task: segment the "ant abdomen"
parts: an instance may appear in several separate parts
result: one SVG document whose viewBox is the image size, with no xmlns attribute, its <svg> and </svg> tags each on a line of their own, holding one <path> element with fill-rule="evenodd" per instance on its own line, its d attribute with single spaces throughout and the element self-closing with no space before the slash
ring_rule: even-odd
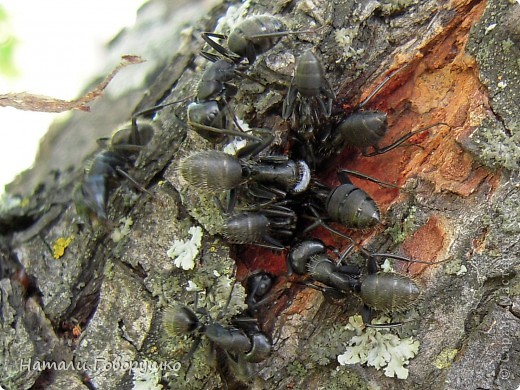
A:
<svg viewBox="0 0 520 390">
<path fill-rule="evenodd" d="M 371 146 L 377 145 L 386 133 L 387 129 L 387 114 L 379 111 L 363 111 L 359 112 L 355 112 L 350 115 L 338 126 L 337 130 L 342 134 L 342 138 L 348 145 L 359 148 L 367 148 Z"/>
<path fill-rule="evenodd" d="M 231 189 L 236 187 L 244 181 L 243 174 L 243 169 L 239 159 L 231 155 L 222 152 L 210 150 L 196 153 L 184 159 L 180 164 L 180 174 L 185 180 L 193 186 L 214 191 L 222 191 Z"/>
<path fill-rule="evenodd" d="M 421 290 L 415 280 L 401 274 L 390 272 L 386 273 L 382 272 L 368 275 L 364 278 L 360 288 L 360 296 L 364 303 L 371 308 L 385 312 L 402 311 L 406 310 L 412 306 L 419 298 L 421 294 Z"/>
<path fill-rule="evenodd" d="M 227 43 L 229 50 L 243 57 L 247 57 L 250 53 L 254 53 L 255 56 L 266 52 L 277 44 L 282 36 L 280 35 L 269 36 L 268 33 L 273 33 L 282 32 L 285 28 L 283 23 L 279 18 L 269 15 L 258 15 L 246 19 L 241 23 L 235 27 L 229 35 Z M 254 57 L 249 58 L 254 60 Z"/>
<path fill-rule="evenodd" d="M 183 305 L 176 305 L 171 307 L 165 311 L 164 319 L 164 323 L 167 331 L 171 334 L 175 334 L 182 335 L 190 334 L 194 332 L 200 328 L 200 322 L 196 314 L 192 310 L 187 307 Z"/>
<path fill-rule="evenodd" d="M 347 183 L 339 186 L 332 190 L 326 201 L 326 208 L 328 216 L 333 220 L 351 228 L 366 228 L 376 225 L 380 220 L 380 213 L 376 203 L 367 193 L 352 184 Z"/>
<path fill-rule="evenodd" d="M 269 235 L 270 225 L 269 217 L 261 213 L 241 213 L 228 218 L 222 226 L 222 234 L 229 242 L 238 244 L 259 243 L 264 241 L 265 236 Z"/>
</svg>

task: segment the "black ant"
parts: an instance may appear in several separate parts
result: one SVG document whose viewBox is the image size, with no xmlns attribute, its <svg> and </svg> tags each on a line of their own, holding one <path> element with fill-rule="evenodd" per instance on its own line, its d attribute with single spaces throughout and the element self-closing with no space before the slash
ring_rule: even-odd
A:
<svg viewBox="0 0 520 390">
<path fill-rule="evenodd" d="M 87 215 L 94 215 L 103 220 L 107 220 L 107 205 L 110 189 L 116 185 L 122 178 L 127 179 L 143 192 L 149 193 L 126 172 L 127 167 L 134 161 L 139 153 L 151 140 L 157 132 L 156 126 L 150 121 L 136 121 L 139 116 L 153 112 L 155 108 L 136 113 L 130 122 L 115 132 L 109 141 L 104 137 L 97 142 L 106 148 L 94 156 L 81 182 L 74 190 L 74 197 L 78 214 L 82 216 Z"/>
</svg>

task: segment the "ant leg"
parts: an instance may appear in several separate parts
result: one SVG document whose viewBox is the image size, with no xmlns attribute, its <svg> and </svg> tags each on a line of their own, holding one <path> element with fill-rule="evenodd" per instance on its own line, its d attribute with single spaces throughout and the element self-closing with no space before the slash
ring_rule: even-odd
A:
<svg viewBox="0 0 520 390">
<path fill-rule="evenodd" d="M 257 53 L 254 44 L 250 41 L 248 41 L 246 47 L 246 57 L 248 60 L 249 65 L 251 65 L 255 62 L 257 55 Z"/>
<path fill-rule="evenodd" d="M 334 293 L 344 295 L 344 294 L 337 289 L 333 287 L 323 285 L 323 286 L 314 284 L 313 282 L 309 281 L 305 281 L 301 282 L 296 282 L 295 284 L 301 285 L 308 288 L 311 288 L 318 291 L 322 292 L 323 294 L 327 294 Z"/>
<path fill-rule="evenodd" d="M 365 305 L 362 306 L 361 313 L 362 319 L 365 326 L 371 322 L 373 315 L 373 311 L 369 306 Z"/>
<path fill-rule="evenodd" d="M 260 203 L 254 208 L 249 208 L 249 210 L 253 210 L 260 208 L 264 208 L 275 203 L 280 199 L 285 198 L 287 194 L 284 191 L 269 187 L 260 184 L 256 184 L 252 189 L 249 185 L 247 188 L 247 193 L 258 200 Z M 245 210 L 248 210 L 246 207 Z"/>
<path fill-rule="evenodd" d="M 371 181 L 383 187 L 402 189 L 402 187 L 396 185 L 391 183 L 385 182 L 367 175 L 363 174 L 359 172 L 343 168 L 338 170 L 338 178 L 342 184 L 352 184 L 346 175 L 349 174 L 359 178 Z"/>
<path fill-rule="evenodd" d="M 262 87 L 266 87 L 266 84 L 245 73 L 242 70 L 236 69 L 235 68 L 234 73 L 239 77 L 246 78 L 252 82 L 256 83 L 262 86 Z"/>
<path fill-rule="evenodd" d="M 137 117 L 153 113 L 160 109 L 173 105 L 187 101 L 192 99 L 196 96 L 192 95 L 191 95 L 190 96 L 174 101 L 154 106 L 137 112 L 132 115 L 132 120 L 136 120 L 138 118 Z"/>
<path fill-rule="evenodd" d="M 132 126 L 137 126 L 137 118 L 140 116 L 151 114 L 163 108 L 180 103 L 193 99 L 196 95 L 190 95 L 190 96 L 174 101 L 154 106 L 147 109 L 142 110 L 132 114 Z"/>
<path fill-rule="evenodd" d="M 330 111 L 327 105 L 327 108 L 322 97 L 320 96 L 316 96 L 315 99 L 317 101 L 321 111 L 323 112 L 326 117 L 330 117 L 330 113 L 332 106 L 332 104 L 330 104 Z M 329 100 L 330 103 L 333 103 L 331 102 L 333 101 Z"/>
<path fill-rule="evenodd" d="M 402 326 L 403 324 L 402 322 L 398 322 L 382 324 L 371 324 L 371 322 L 373 318 L 373 313 L 374 313 L 373 309 L 372 309 L 366 305 L 364 305 L 361 311 L 362 320 L 365 327 L 382 329 L 383 328 L 389 328 Z"/>
<path fill-rule="evenodd" d="M 409 322 L 411 321 L 407 321 L 403 322 L 398 322 L 379 324 L 374 324 L 364 323 L 364 325 L 365 327 L 381 329 L 386 328 L 390 328 L 403 326 L 405 322 Z"/>
<path fill-rule="evenodd" d="M 353 242 L 352 244 L 348 246 L 346 250 L 343 251 L 340 255 L 338 259 L 337 265 L 342 264 L 344 263 L 345 258 L 349 256 L 355 247 L 355 246 Z M 342 236 L 350 238 L 351 242 L 352 242 L 352 239 L 350 237 L 343 235 Z"/>
<path fill-rule="evenodd" d="M 197 123 L 189 121 L 187 125 L 195 131 L 200 130 L 207 131 L 213 133 L 228 135 L 249 139 L 259 142 L 260 140 L 258 137 L 245 133 L 238 131 L 218 128 Z"/>
<path fill-rule="evenodd" d="M 212 32 L 201 32 L 201 36 L 206 43 L 216 51 L 223 56 L 236 63 L 240 62 L 241 57 L 231 51 L 215 41 L 213 38 L 225 40 L 229 36 L 225 35 Z"/>
<path fill-rule="evenodd" d="M 312 30 L 288 31 L 281 31 L 266 33 L 261 33 L 248 36 L 249 40 L 252 40 L 262 38 L 276 38 L 283 37 L 289 35 L 305 34 L 318 32 L 326 27 L 326 25 L 324 25 Z"/>
<path fill-rule="evenodd" d="M 325 84 L 326 82 L 326 88 L 322 87 L 322 92 L 328 99 L 326 114 L 327 117 L 330 117 L 332 110 L 333 101 L 335 100 L 335 95 L 333 92 L 332 87 L 328 79 L 324 78 Z"/>
<path fill-rule="evenodd" d="M 307 233 L 307 232 L 312 230 L 318 226 L 321 226 L 326 229 L 330 232 L 334 234 L 338 235 L 350 241 L 352 246 L 356 245 L 355 244 L 354 240 L 349 236 L 333 228 L 324 222 L 317 211 L 313 206 L 309 206 L 309 208 L 314 215 L 314 217 L 309 217 L 315 220 L 315 222 L 311 225 L 305 229 L 303 233 Z"/>
<path fill-rule="evenodd" d="M 118 173 L 128 180 L 138 189 L 142 192 L 143 192 L 151 196 L 152 197 L 154 197 L 154 195 L 148 190 L 142 186 L 126 172 L 120 168 L 118 167 L 117 166 L 116 170 Z"/>
<path fill-rule="evenodd" d="M 228 191 L 227 198 L 226 207 L 228 215 L 229 214 L 235 209 L 237 202 L 237 193 L 236 188 L 235 188 Z"/>
<path fill-rule="evenodd" d="M 247 311 L 253 317 L 258 311 L 258 307 L 272 299 L 270 292 L 274 283 L 275 277 L 268 273 L 263 271 L 258 271 L 252 274 L 247 278 L 246 285 L 246 303 L 248 307 Z"/>
<path fill-rule="evenodd" d="M 199 53 L 203 58 L 204 58 L 209 61 L 214 63 L 220 60 L 222 58 L 217 55 L 204 50 Z"/>
<path fill-rule="evenodd" d="M 217 317 L 217 321 L 222 319 L 227 311 L 231 302 L 236 283 L 237 283 L 235 276 L 236 272 L 236 265 L 234 262 L 233 267 L 231 272 L 231 276 L 234 280 L 231 286 L 230 292 L 228 296 L 225 304 L 222 310 Z"/>
<path fill-rule="evenodd" d="M 438 262 L 431 262 L 411 259 L 404 256 L 394 254 L 386 253 L 376 253 L 372 254 L 362 247 L 360 252 L 361 252 L 364 257 L 368 259 L 367 265 L 369 273 L 373 274 L 378 272 L 378 267 L 375 258 L 380 257 L 390 258 L 411 263 L 416 263 L 432 265 L 439 263 L 448 261 L 449 259 L 442 260 Z"/>
<path fill-rule="evenodd" d="M 191 365 L 191 358 L 197 349 L 200 344 L 201 338 L 199 335 L 194 341 L 189 351 L 181 360 L 183 362 L 190 361 L 190 363 L 188 365 L 187 371 L 188 371 Z"/>
<path fill-rule="evenodd" d="M 401 146 L 407 140 L 414 135 L 428 130 L 433 127 L 438 126 L 448 126 L 449 128 L 453 128 L 449 124 L 442 122 L 437 123 L 433 124 L 424 128 L 412 131 L 405 135 L 400 138 L 393 143 L 385 147 L 381 148 L 374 147 L 375 151 L 371 153 L 366 153 L 366 151 L 362 152 L 363 156 L 370 157 L 385 153 L 397 147 Z"/>
<path fill-rule="evenodd" d="M 285 121 L 286 120 L 292 115 L 294 108 L 294 104 L 298 93 L 297 89 L 293 87 L 292 83 L 291 83 L 288 89 L 287 95 L 283 103 L 282 113 L 282 117 Z"/>
<path fill-rule="evenodd" d="M 268 235 L 267 235 L 262 238 L 267 242 L 263 243 L 254 243 L 250 244 L 253 245 L 270 249 L 277 251 L 282 251 L 286 249 L 286 248 L 282 243 Z"/>
<path fill-rule="evenodd" d="M 236 207 L 237 199 L 237 195 L 236 190 L 235 188 L 228 191 L 227 190 L 226 201 L 226 207 L 223 206 L 220 200 L 217 196 L 214 196 L 213 199 L 215 203 L 221 212 L 226 215 L 230 215 L 235 208 Z"/>
<path fill-rule="evenodd" d="M 254 137 L 255 141 L 247 144 L 236 152 L 236 157 L 240 159 L 250 157 L 256 156 L 257 155 L 264 150 L 273 142 L 274 138 L 273 134 L 269 132 L 265 131 L 261 129 L 256 129 L 256 132 L 262 134 L 266 135 L 265 139 Z M 240 127 L 237 122 L 237 126 Z M 248 135 L 250 134 L 244 133 Z"/>
<path fill-rule="evenodd" d="M 279 202 L 264 210 L 264 214 L 267 216 L 274 217 L 282 217 L 291 218 L 296 217 L 294 211 L 289 208 L 284 206 L 287 202 L 288 201 L 282 201 L 284 202 Z"/>
<path fill-rule="evenodd" d="M 433 262 L 411 259 L 407 257 L 399 255 L 386 253 L 373 253 L 375 254 L 371 254 L 371 256 L 376 257 L 382 257 L 394 259 L 410 263 L 416 263 L 432 265 L 446 262 L 451 260 L 451 258 L 446 259 Z"/>
<path fill-rule="evenodd" d="M 374 274 L 378 272 L 379 270 L 377 263 L 374 256 L 369 252 L 365 248 L 361 247 L 360 252 L 362 255 L 367 261 L 367 269 L 369 274 Z"/>
</svg>

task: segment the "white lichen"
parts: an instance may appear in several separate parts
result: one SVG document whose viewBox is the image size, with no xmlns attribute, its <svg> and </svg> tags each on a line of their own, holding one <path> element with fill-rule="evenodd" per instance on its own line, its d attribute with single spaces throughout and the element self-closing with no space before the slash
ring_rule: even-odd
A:
<svg viewBox="0 0 520 390">
<path fill-rule="evenodd" d="M 461 276 L 467 273 L 467 267 L 465 265 L 461 265 L 460 269 L 456 272 L 457 277 L 458 276 Z"/>
<path fill-rule="evenodd" d="M 135 365 L 132 365 L 133 383 L 133 390 L 160 390 L 164 388 L 160 383 L 162 375 L 158 364 L 147 359 L 144 360 Z"/>
<path fill-rule="evenodd" d="M 242 312 L 247 309 L 247 305 L 245 303 L 246 297 L 244 288 L 233 279 L 226 275 L 223 275 L 218 278 L 212 292 L 212 298 L 214 301 L 212 310 L 216 311 L 212 314 L 218 314 L 224 312 L 228 318 L 230 318 Z"/>
<path fill-rule="evenodd" d="M 409 373 L 407 368 L 403 367 L 418 353 L 419 342 L 410 338 L 401 339 L 395 335 L 377 328 L 365 328 L 361 316 L 357 315 L 350 318 L 346 328 L 348 330 L 355 331 L 356 335 L 350 340 L 344 353 L 337 358 L 340 365 L 355 364 L 359 363 L 374 367 L 379 370 L 384 368 L 384 372 L 385 376 L 391 377 L 395 376 L 400 379 L 406 379 Z M 377 322 L 382 323 L 389 321 L 389 317 L 380 317 Z"/>
<path fill-rule="evenodd" d="M 343 28 L 335 31 L 335 40 L 338 45 L 343 49 L 344 58 L 348 59 L 357 54 L 362 54 L 363 50 L 356 51 L 352 46 L 353 40 L 357 36 L 358 32 L 358 28 Z"/>
<path fill-rule="evenodd" d="M 121 225 L 113 230 L 110 237 L 114 243 L 118 242 L 124 237 L 130 233 L 131 226 L 133 225 L 133 221 L 131 217 L 127 217 L 125 218 L 121 218 L 119 221 Z"/>
<path fill-rule="evenodd" d="M 237 137 L 233 137 L 233 140 L 227 144 L 223 149 L 223 152 L 231 155 L 235 155 L 238 150 L 239 150 L 247 144 L 247 140 L 243 138 Z M 248 134 L 251 130 L 250 125 L 237 117 L 236 122 L 240 130 Z"/>
<path fill-rule="evenodd" d="M 350 50 L 349 49 L 352 43 L 352 29 L 342 28 L 343 29 L 339 29 L 335 30 L 335 39 L 338 44 L 346 50 Z"/>
<path fill-rule="evenodd" d="M 188 281 L 188 286 L 186 287 L 186 291 L 190 292 L 195 291 L 199 291 L 200 289 L 193 281 L 189 280 Z"/>
<path fill-rule="evenodd" d="M 317 19 L 316 15 L 315 17 L 317 5 L 314 1 L 308 0 L 302 0 L 298 2 L 297 1 L 296 9 L 301 12 L 316 19 Z M 321 21 L 321 24 L 323 24 L 323 21 Z"/>
<path fill-rule="evenodd" d="M 485 28 L 485 35 L 486 35 L 496 27 L 497 25 L 498 24 L 494 23 L 490 25 Z"/>
<path fill-rule="evenodd" d="M 390 260 L 389 259 L 385 259 L 384 263 L 381 266 L 381 271 L 386 273 L 390 272 L 394 272 L 394 269 L 392 264 Z"/>
<path fill-rule="evenodd" d="M 214 31 L 218 33 L 228 34 L 235 26 L 242 22 L 246 18 L 249 13 L 248 11 L 251 5 L 251 1 L 245 0 L 240 6 L 236 5 L 231 6 L 227 8 L 226 14 L 218 19 L 217 24 Z"/>
<path fill-rule="evenodd" d="M 223 148 L 223 152 L 230 155 L 235 155 L 237 151 L 243 147 L 247 144 L 246 140 L 242 138 L 234 137 L 233 141 L 229 143 Z"/>
<path fill-rule="evenodd" d="M 188 240 L 175 240 L 170 248 L 167 252 L 168 257 L 172 258 L 175 266 L 184 270 L 190 270 L 194 268 L 195 264 L 195 260 L 198 255 L 202 240 L 202 228 L 199 226 L 193 226 L 188 230 L 192 237 Z"/>
</svg>

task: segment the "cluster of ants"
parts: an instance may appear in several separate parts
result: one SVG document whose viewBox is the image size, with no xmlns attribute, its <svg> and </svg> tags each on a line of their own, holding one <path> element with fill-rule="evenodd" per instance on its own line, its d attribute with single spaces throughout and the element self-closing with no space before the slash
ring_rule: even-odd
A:
<svg viewBox="0 0 520 390">
<path fill-rule="evenodd" d="M 238 78 L 252 78 L 247 73 L 257 57 L 271 49 L 285 35 L 309 33 L 309 31 L 287 31 L 282 21 L 275 16 L 261 15 L 251 17 L 236 25 L 228 36 L 207 31 L 201 36 L 216 53 L 202 52 L 202 56 L 210 61 L 203 74 L 197 88 L 195 101 L 189 104 L 187 110 L 187 126 L 214 144 L 223 144 L 235 138 L 246 139 L 246 144 L 233 155 L 218 150 L 202 151 L 191 155 L 180 162 L 179 173 L 193 187 L 216 193 L 227 191 L 227 204 L 217 203 L 226 217 L 219 233 L 230 243 L 256 245 L 280 251 L 287 250 L 287 274 L 309 275 L 314 287 L 344 294 L 355 292 L 364 303 L 363 320 L 369 326 L 373 310 L 394 311 L 409 308 L 422 293 L 415 280 L 399 274 L 379 272 L 377 258 L 385 257 L 406 261 L 421 262 L 389 253 L 372 253 L 361 247 L 358 252 L 367 260 L 367 274 L 362 277 L 359 267 L 345 264 L 345 260 L 356 247 L 353 239 L 330 226 L 330 221 L 352 229 L 369 228 L 380 222 L 380 212 L 374 200 L 350 181 L 347 174 L 357 174 L 347 170 L 338 171 L 340 184 L 332 189 L 318 181 L 315 173 L 330 157 L 342 151 L 346 145 L 360 149 L 366 157 L 387 152 L 402 144 L 412 136 L 431 127 L 410 132 L 388 146 L 380 148 L 378 144 L 387 131 L 386 113 L 363 109 L 393 75 L 388 77 L 345 118 L 331 119 L 335 95 L 317 56 L 309 49 L 297 59 L 293 77 L 283 104 L 282 118 L 290 123 L 293 144 L 287 154 L 266 154 L 274 138 L 268 129 L 255 129 L 245 132 L 228 108 L 238 88 L 231 82 Z M 124 177 L 140 187 L 125 171 L 154 135 L 154 125 L 147 122 L 137 124 L 137 117 L 157 110 L 173 103 L 167 103 L 136 114 L 130 126 L 115 133 L 107 147 L 96 156 L 76 192 L 77 206 L 105 220 L 110 184 Z M 230 362 L 260 362 L 268 357 L 272 348 L 271 340 L 254 321 L 239 319 L 227 325 L 212 319 L 204 310 L 178 305 L 168 317 L 169 325 L 176 333 L 194 335 L 198 341 L 203 335 L 214 345 L 223 350 Z M 248 279 L 247 316 L 254 317 L 258 305 L 262 304 L 273 282 L 269 273 L 257 272 Z M 318 225 L 350 241 L 351 245 L 340 253 L 316 238 L 294 239 L 295 231 L 303 236 Z M 357 175 L 384 185 L 391 185 L 358 173 Z M 238 201 L 250 205 L 236 212 Z M 301 228 L 302 216 L 313 222 Z M 337 259 L 330 258 L 330 252 L 336 252 Z M 226 40 L 226 47 L 218 42 Z"/>
</svg>

